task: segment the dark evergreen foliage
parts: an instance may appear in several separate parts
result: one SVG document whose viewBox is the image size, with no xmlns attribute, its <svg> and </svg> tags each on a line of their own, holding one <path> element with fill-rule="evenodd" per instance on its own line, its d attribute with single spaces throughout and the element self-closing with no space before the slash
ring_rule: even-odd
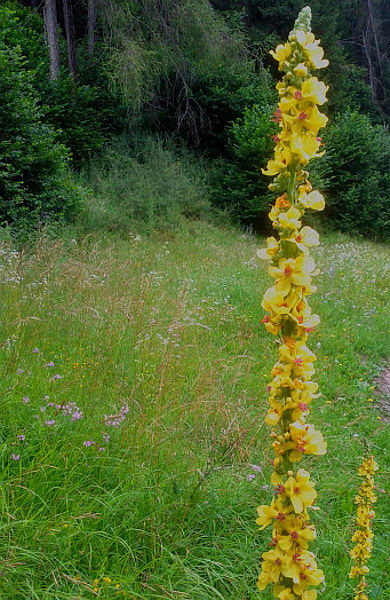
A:
<svg viewBox="0 0 390 600">
<path fill-rule="evenodd" d="M 56 0 L 59 61 L 51 38 L 44 29 L 44 1 L 10 0 L 0 5 L 0 37 L 1 67 L 5 74 L 0 84 L 1 146 L 1 220 L 8 223 L 18 220 L 36 225 L 54 216 L 70 219 L 80 194 L 71 183 L 69 165 L 80 169 L 96 156 L 113 136 L 124 130 L 135 140 L 139 132 L 168 136 L 191 147 L 209 161 L 213 202 L 244 222 L 264 226 L 270 195 L 261 170 L 272 152 L 273 124 L 270 117 L 276 100 L 274 86 L 279 74 L 268 51 L 286 38 L 297 14 L 308 0 L 284 0 L 278 3 L 267 0 L 109 0 Z M 390 115 L 390 46 L 390 4 L 384 0 L 312 0 L 313 27 L 331 64 L 323 76 L 329 85 L 327 153 L 315 173 L 327 195 L 328 216 L 337 227 L 383 237 L 389 235 L 388 210 L 390 196 L 388 176 L 389 134 L 385 127 Z"/>
<path fill-rule="evenodd" d="M 366 115 L 348 111 L 337 116 L 334 123 L 325 134 L 327 152 L 316 165 L 316 173 L 320 180 L 320 184 L 327 196 L 327 212 L 332 221 L 339 229 L 349 232 L 359 232 L 378 239 L 390 238 L 390 137 L 388 131 L 381 125 L 372 125 Z"/>
</svg>

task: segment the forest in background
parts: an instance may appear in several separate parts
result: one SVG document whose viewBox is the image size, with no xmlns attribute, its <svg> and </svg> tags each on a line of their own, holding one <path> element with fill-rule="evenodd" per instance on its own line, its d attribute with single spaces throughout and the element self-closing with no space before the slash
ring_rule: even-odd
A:
<svg viewBox="0 0 390 600">
<path fill-rule="evenodd" d="M 184 217 L 235 221 L 262 231 L 268 227 L 266 215 L 272 198 L 261 170 L 270 156 L 277 126 L 272 117 L 276 105 L 275 86 L 279 74 L 269 51 L 286 38 L 297 14 L 306 2 L 295 0 L 274 1 L 258 0 L 12 0 L 0 3 L 0 220 L 2 236 L 11 235 L 24 241 L 43 227 L 55 231 L 64 223 L 74 221 L 86 229 L 103 228 L 125 232 L 175 227 Z M 385 0 L 313 0 L 310 4 L 313 14 L 313 31 L 320 38 L 330 65 L 324 77 L 329 86 L 328 125 L 324 134 L 325 156 L 313 169 L 313 180 L 326 194 L 328 210 L 323 221 L 345 231 L 386 240 L 390 235 L 390 138 L 388 128 L 390 113 L 390 4 Z"/>
</svg>

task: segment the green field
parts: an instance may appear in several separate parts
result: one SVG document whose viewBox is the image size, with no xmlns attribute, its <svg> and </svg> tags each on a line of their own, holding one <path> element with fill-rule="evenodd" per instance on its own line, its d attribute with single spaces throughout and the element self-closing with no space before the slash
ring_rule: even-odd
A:
<svg viewBox="0 0 390 600">
<path fill-rule="evenodd" d="M 2 417 L 1 422 L 1 507 L 0 598 L 5 600 L 100 599 L 254 600 L 271 598 L 271 591 L 256 592 L 260 556 L 268 547 L 270 530 L 258 531 L 255 522 L 257 505 L 269 502 L 270 450 L 269 428 L 263 421 L 267 406 L 266 384 L 277 355 L 276 341 L 260 324 L 262 292 L 273 283 L 254 252 L 264 242 L 239 232 L 222 230 L 203 223 L 188 223 L 176 233 L 121 237 L 96 235 L 39 242 L 33 252 L 17 253 L 5 244 L 0 247 L 0 272 L 2 304 L 0 347 Z M 328 455 L 305 460 L 319 491 L 319 509 L 313 516 L 319 538 L 312 546 L 326 575 L 326 587 L 318 597 L 324 600 L 352 600 L 348 550 L 352 530 L 358 465 L 367 446 L 375 454 L 378 465 L 374 552 L 370 564 L 370 600 L 390 598 L 385 576 L 388 555 L 385 537 L 386 495 L 386 421 L 376 380 L 390 354 L 390 248 L 365 241 L 328 233 L 314 254 L 322 270 L 312 305 L 323 321 L 309 344 L 318 356 L 316 377 L 323 395 L 314 403 L 311 420 L 328 440 Z"/>
</svg>

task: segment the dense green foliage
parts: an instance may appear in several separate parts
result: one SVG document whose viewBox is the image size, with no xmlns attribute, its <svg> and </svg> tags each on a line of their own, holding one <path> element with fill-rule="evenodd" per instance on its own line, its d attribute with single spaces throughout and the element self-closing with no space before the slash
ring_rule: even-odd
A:
<svg viewBox="0 0 390 600">
<path fill-rule="evenodd" d="M 57 141 L 55 133 L 50 127 L 42 122 L 42 113 L 39 109 L 37 94 L 33 86 L 31 74 L 23 68 L 23 59 L 16 48 L 11 51 L 0 44 L 0 195 L 0 224 L 13 224 L 19 234 L 24 235 L 32 227 L 44 224 L 54 218 L 69 220 L 74 216 L 80 204 L 81 194 L 70 175 L 67 150 Z"/>
<path fill-rule="evenodd" d="M 123 232 L 126 236 L 130 230 L 143 234 L 155 229 L 168 230 L 178 227 L 185 216 L 192 219 L 207 218 L 216 213 L 209 201 L 210 192 L 207 180 L 206 166 L 191 153 L 172 144 L 149 136 L 136 140 L 116 139 L 107 149 L 99 161 L 95 161 L 84 174 L 83 178 L 92 189 L 93 193 L 89 198 L 82 213 L 82 221 L 87 231 L 96 229 Z"/>
<path fill-rule="evenodd" d="M 271 2 L 264 0 L 179 0 L 164 3 L 159 0 L 114 0 L 96 3 L 96 20 L 91 23 L 88 2 L 71 1 L 74 34 L 73 49 L 77 62 L 75 73 L 66 57 L 71 45 L 61 0 L 56 1 L 60 60 L 56 77 L 52 79 L 43 3 L 26 0 L 9 0 L 0 6 L 0 49 L 17 61 L 11 70 L 27 82 L 21 95 L 20 124 L 27 96 L 32 120 L 40 125 L 33 133 L 39 139 L 45 127 L 48 133 L 40 147 L 26 143 L 26 124 L 21 127 L 19 138 L 15 129 L 4 127 L 2 133 L 3 148 L 19 143 L 18 156 L 3 158 L 13 163 L 13 175 L 2 173 L 2 181 L 8 181 L 0 209 L 3 221 L 13 222 L 21 212 L 33 217 L 24 221 L 34 226 L 57 213 L 60 218 L 70 218 L 75 202 L 75 186 L 66 163 L 90 173 L 96 206 L 113 206 L 110 227 L 149 229 L 178 221 L 177 215 L 215 215 L 209 204 L 227 211 L 237 221 L 264 231 L 269 225 L 266 215 L 271 197 L 261 172 L 272 152 L 274 125 L 270 119 L 276 101 L 275 84 L 280 75 L 268 51 L 284 40 L 305 0 Z M 328 153 L 316 176 L 327 195 L 328 210 L 326 221 L 339 228 L 374 236 L 388 237 L 388 140 L 390 62 L 388 44 L 390 5 L 383 0 L 344 2 L 312 0 L 313 26 L 331 63 L 324 76 L 329 86 L 329 135 L 325 133 Z M 202 174 L 198 197 L 206 198 L 202 209 L 188 210 L 177 198 L 178 190 L 153 183 L 146 194 L 144 176 L 133 153 L 135 147 L 152 170 L 147 177 L 155 183 L 160 175 L 157 161 L 150 161 L 151 135 L 156 136 L 156 155 L 164 162 L 169 151 L 170 168 L 181 170 L 184 144 L 194 150 L 190 162 L 198 161 Z M 40 152 L 46 157 L 40 173 L 46 189 L 29 188 L 28 170 L 32 153 L 36 159 Z M 112 140 L 125 132 L 128 147 L 113 154 Z M 363 163 L 350 161 L 348 156 L 361 155 L 366 145 L 371 149 L 362 156 Z M 193 190 L 195 180 L 186 169 L 187 185 Z M 174 138 L 167 151 L 158 140 Z M 127 186 L 120 183 L 122 165 Z M 148 141 L 144 150 L 140 146 L 139 138 Z M 2 111 L 17 109 L 17 102 Z M 175 160 L 172 149 L 181 147 Z M 59 194 L 50 194 L 55 185 Z M 99 157 L 107 143 L 109 149 Z M 118 196 L 112 190 L 122 188 Z M 200 207 L 196 198 L 191 204 Z"/>
<path fill-rule="evenodd" d="M 329 216 L 337 227 L 345 231 L 366 233 L 373 237 L 384 238 L 390 237 L 390 137 L 388 131 L 380 125 L 373 126 L 367 116 L 354 112 L 349 112 L 339 115 L 325 136 L 327 152 L 317 164 L 316 171 L 321 177 L 320 185 L 325 190 L 328 201 Z"/>
<path fill-rule="evenodd" d="M 0 7 L 0 44 L 12 52 L 16 49 L 24 59 L 20 64 L 20 68 L 29 72 L 31 77 L 30 82 L 36 92 L 37 103 L 44 121 L 57 131 L 57 138 L 69 149 L 74 165 L 78 166 L 89 159 L 102 148 L 106 141 L 123 126 L 124 110 L 109 88 L 108 78 L 98 59 L 93 62 L 89 61 L 84 48 L 80 48 L 78 58 L 79 70 L 77 86 L 64 66 L 55 81 L 49 81 L 49 55 L 43 39 L 43 22 L 38 14 L 11 1 Z M 64 41 L 61 45 L 62 55 L 64 51 Z"/>
<path fill-rule="evenodd" d="M 265 215 L 269 210 L 269 206 L 274 196 L 268 191 L 269 178 L 261 174 L 261 168 L 266 162 L 272 151 L 273 144 L 272 137 L 278 129 L 271 119 L 272 107 L 254 105 L 250 108 L 244 109 L 243 116 L 232 123 L 229 129 L 228 147 L 230 151 L 230 157 L 217 163 L 212 177 L 213 187 L 212 197 L 215 203 L 226 209 L 237 218 L 249 223 L 256 221 L 266 222 Z"/>
</svg>

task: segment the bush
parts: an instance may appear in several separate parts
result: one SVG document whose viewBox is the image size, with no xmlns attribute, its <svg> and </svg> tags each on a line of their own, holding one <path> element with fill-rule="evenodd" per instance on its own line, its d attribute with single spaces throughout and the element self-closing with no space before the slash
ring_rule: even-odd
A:
<svg viewBox="0 0 390 600">
<path fill-rule="evenodd" d="M 94 193 L 84 211 L 84 221 L 89 229 L 98 228 L 126 232 L 133 231 L 148 232 L 154 229 L 167 229 L 177 227 L 185 216 L 192 219 L 209 218 L 213 213 L 208 199 L 209 193 L 205 168 L 198 157 L 176 147 L 168 141 L 164 143 L 158 138 L 149 137 L 138 140 L 131 145 L 123 138 L 117 139 L 107 148 L 100 161 L 95 161 L 84 176 Z"/>
<path fill-rule="evenodd" d="M 38 108 L 38 96 L 32 84 L 32 75 L 23 68 L 23 60 L 16 48 L 11 50 L 0 46 L 0 197 L 0 225 L 13 225 L 22 236 L 30 229 L 53 220 L 71 220 L 80 201 L 81 192 L 72 180 L 68 166 L 68 155 L 66 149 L 56 141 L 56 136 L 52 129 L 41 122 L 41 113 Z"/>
<path fill-rule="evenodd" d="M 249 62 L 240 69 L 236 65 L 222 64 L 215 66 L 213 74 L 199 69 L 197 80 L 193 87 L 194 96 L 207 117 L 209 125 L 202 143 L 213 156 L 226 156 L 227 142 L 231 137 L 231 124 L 241 118 L 248 107 L 257 106 L 257 111 L 262 110 L 266 113 L 271 105 L 276 103 L 276 95 L 273 82 L 268 72 L 262 69 L 256 74 L 253 63 Z"/>
<path fill-rule="evenodd" d="M 386 238 L 390 237 L 390 136 L 388 131 L 380 125 L 373 126 L 368 117 L 357 112 L 346 112 L 336 118 L 334 123 L 325 134 L 326 154 L 315 166 L 315 175 L 327 196 L 328 215 L 337 228 L 350 232 L 357 232 L 371 237 Z"/>
<path fill-rule="evenodd" d="M 124 114 L 122 108 L 118 106 L 109 91 L 99 86 L 79 84 L 75 86 L 73 80 L 65 73 L 61 73 L 57 81 L 51 82 L 47 79 L 40 85 L 40 93 L 42 98 L 45 121 L 51 124 L 58 133 L 59 140 L 69 149 L 74 167 L 79 167 L 100 151 L 114 132 L 118 133 L 120 129 L 124 124 Z"/>
<path fill-rule="evenodd" d="M 269 105 L 261 107 L 255 105 L 251 108 L 245 108 L 243 116 L 231 124 L 229 132 L 229 138 L 230 160 L 219 162 L 219 166 L 214 172 L 213 182 L 214 186 L 212 197 L 213 201 L 216 205 L 228 210 L 234 217 L 245 223 L 250 223 L 256 221 L 259 226 L 265 219 L 265 215 L 269 210 L 269 205 L 274 199 L 268 189 L 269 179 L 261 173 L 261 168 L 266 166 L 267 159 L 271 156 L 274 143 L 271 136 L 277 132 L 277 125 L 271 120 L 272 109 Z"/>
</svg>

